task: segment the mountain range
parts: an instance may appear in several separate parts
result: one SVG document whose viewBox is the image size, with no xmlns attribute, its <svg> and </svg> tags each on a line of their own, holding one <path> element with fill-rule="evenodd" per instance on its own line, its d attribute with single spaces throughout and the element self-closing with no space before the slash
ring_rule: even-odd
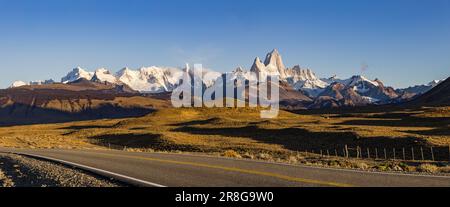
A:
<svg viewBox="0 0 450 207">
<path fill-rule="evenodd" d="M 324 108 L 346 106 L 361 106 L 371 104 L 379 104 L 396 103 L 409 101 L 420 95 L 425 93 L 443 81 L 441 80 L 436 80 L 424 85 L 418 85 L 401 89 L 396 89 L 384 85 L 380 79 L 371 80 L 361 75 L 355 75 L 347 79 L 340 79 L 334 76 L 330 78 L 319 78 L 310 68 L 303 68 L 298 65 L 291 67 L 286 67 L 278 50 L 275 49 L 267 54 L 263 62 L 259 57 L 255 58 L 249 71 L 239 67 L 230 72 L 224 74 L 208 70 L 204 70 L 203 87 L 210 87 L 218 80 L 224 77 L 228 78 L 227 82 L 232 81 L 239 77 L 247 79 L 251 78 L 250 71 L 262 76 L 271 75 L 277 75 L 283 84 L 280 84 L 281 92 L 281 102 L 289 106 L 296 105 L 302 108 Z M 189 71 L 189 67 L 187 64 L 185 68 L 150 66 L 152 67 L 144 67 L 134 70 L 125 67 L 116 73 L 112 73 L 103 67 L 93 72 L 88 71 L 79 67 L 75 68 L 65 76 L 61 78 L 60 84 L 69 84 L 82 79 L 97 83 L 124 86 L 137 92 L 155 94 L 171 92 L 180 82 L 184 71 Z M 56 82 L 52 80 L 38 81 L 26 83 L 22 81 L 17 81 L 12 84 L 10 88 L 18 88 L 30 85 L 40 85 L 55 84 Z"/>
</svg>

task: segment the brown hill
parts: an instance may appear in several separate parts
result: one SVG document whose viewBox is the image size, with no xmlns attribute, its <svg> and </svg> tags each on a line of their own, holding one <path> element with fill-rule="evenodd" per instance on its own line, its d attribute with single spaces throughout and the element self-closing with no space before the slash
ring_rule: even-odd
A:
<svg viewBox="0 0 450 207">
<path fill-rule="evenodd" d="M 0 90 L 0 121 L 0 125 L 6 125 L 59 122 L 79 120 L 84 120 L 106 118 L 115 118 L 132 117 L 145 115 L 151 112 L 156 108 L 166 107 L 170 103 L 166 100 L 152 97 L 151 95 L 143 96 L 125 86 L 117 85 L 112 85 L 80 80 L 73 83 L 67 84 L 56 84 L 29 86 Z"/>
<path fill-rule="evenodd" d="M 312 99 L 307 96 L 301 91 L 296 90 L 293 88 L 287 83 L 283 81 L 281 81 L 279 85 L 280 102 L 280 106 L 283 108 L 288 109 L 302 109 L 304 108 L 312 102 Z"/>
<path fill-rule="evenodd" d="M 429 91 L 419 96 L 411 101 L 406 103 L 405 105 L 410 106 L 450 106 L 450 77 L 446 79 L 446 80 L 439 84 Z"/>
</svg>

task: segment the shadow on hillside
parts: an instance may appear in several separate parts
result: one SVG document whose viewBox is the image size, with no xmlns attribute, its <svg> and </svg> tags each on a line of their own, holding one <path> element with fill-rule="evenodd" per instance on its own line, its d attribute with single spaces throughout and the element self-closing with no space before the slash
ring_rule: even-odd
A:
<svg viewBox="0 0 450 207">
<path fill-rule="evenodd" d="M 138 148 L 144 148 L 154 146 L 158 146 L 162 144 L 163 144 L 163 142 L 160 138 L 161 136 L 157 134 L 108 134 L 106 135 L 100 135 L 91 137 L 89 138 L 95 139 L 96 142 L 97 140 L 97 144 L 104 145 L 110 144 L 113 145 L 120 146 L 124 146 Z"/>
<path fill-rule="evenodd" d="M 6 107 L 0 107 L 0 127 L 22 125 L 38 124 L 61 123 L 75 121 L 79 121 L 103 119 L 128 118 L 144 116 L 155 111 L 154 109 L 149 108 L 133 107 L 127 108 L 112 104 L 103 104 L 94 109 L 85 109 L 78 112 L 69 112 L 21 104 L 16 103 Z"/>
<path fill-rule="evenodd" d="M 298 114 L 309 115 L 334 114 L 338 114 L 342 115 L 349 114 L 360 114 L 375 113 L 390 112 L 394 112 L 400 110 L 416 110 L 415 108 L 407 109 L 403 107 L 401 107 L 393 105 L 369 105 L 367 106 L 353 106 L 355 107 L 348 106 L 344 106 L 337 108 L 325 108 L 319 109 L 297 110 L 289 110 L 290 112 Z"/>
<path fill-rule="evenodd" d="M 415 159 L 420 159 L 419 155 L 423 152 L 424 159 L 432 159 L 432 155 L 430 147 L 433 147 L 434 153 L 433 157 L 437 160 L 448 160 L 449 154 L 448 147 L 430 146 L 425 140 L 413 137 L 398 137 L 382 136 L 359 138 L 355 133 L 349 132 L 313 132 L 305 129 L 299 128 L 269 129 L 261 128 L 257 126 L 212 128 L 204 128 L 196 126 L 189 126 L 187 125 L 173 130 L 176 131 L 199 135 L 219 135 L 229 137 L 246 137 L 257 141 L 263 143 L 280 145 L 289 150 L 302 152 L 306 151 L 326 154 L 343 156 L 344 146 L 347 144 L 350 156 L 356 157 L 357 151 L 357 147 L 360 147 L 362 156 L 383 157 L 385 152 L 387 158 L 400 158 L 403 156 L 410 160 L 415 154 Z"/>
<path fill-rule="evenodd" d="M 388 115 L 387 118 L 382 116 L 372 116 L 372 118 L 361 119 L 357 120 L 350 120 L 339 123 L 336 125 L 356 125 L 379 126 L 402 127 L 439 127 L 448 126 L 450 123 L 450 119 L 446 117 L 425 117 L 403 116 L 399 115 L 395 117 L 393 116 L 389 117 Z M 377 119 L 371 119 L 375 117 Z"/>
<path fill-rule="evenodd" d="M 89 137 L 92 141 L 92 143 L 102 146 L 117 148 L 121 149 L 126 147 L 129 148 L 137 148 L 146 149 L 146 148 L 150 149 L 168 151 L 174 150 L 191 151 L 200 151 L 202 150 L 192 146 L 184 145 L 180 145 L 173 143 L 171 143 L 161 137 L 163 136 L 159 134 L 155 134 L 147 133 L 145 134 L 129 133 L 126 134 L 112 134 L 100 135 Z"/>
<path fill-rule="evenodd" d="M 447 117 L 425 117 L 413 116 L 422 113 L 420 112 L 394 112 L 392 113 L 387 113 L 370 115 L 358 114 L 341 114 L 331 117 L 359 117 L 365 119 L 360 119 L 350 120 L 335 124 L 340 126 L 344 125 L 349 126 L 357 125 L 368 126 L 374 126 L 397 127 L 410 127 L 414 129 L 414 127 L 433 127 L 433 129 L 428 130 L 405 130 L 402 132 L 413 133 L 418 135 L 439 136 L 446 136 L 450 135 L 450 128 L 449 130 L 450 119 Z"/>
<path fill-rule="evenodd" d="M 197 120 L 186 122 L 178 123 L 169 125 L 172 126 L 177 126 L 194 125 L 202 125 L 214 123 L 220 120 L 219 118 L 209 118 L 211 119 L 201 120 Z"/>
<path fill-rule="evenodd" d="M 429 130 L 406 130 L 402 132 L 410 133 L 414 133 L 419 135 L 436 136 L 450 136 L 450 128 L 447 126 L 443 126 L 445 127 L 436 128 Z"/>
<path fill-rule="evenodd" d="M 105 129 L 114 128 L 115 125 L 110 126 L 108 125 L 84 125 L 80 126 L 74 125 L 76 126 L 71 126 L 59 128 L 59 129 L 76 130 L 93 129 Z"/>
<path fill-rule="evenodd" d="M 426 141 L 412 137 L 404 138 L 399 138 L 386 136 L 382 137 L 375 137 L 359 138 L 355 133 L 349 132 L 313 132 L 305 129 L 299 128 L 268 129 L 255 126 L 251 126 L 232 128 L 234 127 L 214 128 L 204 128 L 196 126 L 184 126 L 173 130 L 174 131 L 200 135 L 218 135 L 230 137 L 246 137 L 265 143 L 282 145 L 287 149 L 297 151 L 316 149 L 329 149 L 338 148 L 347 145 L 366 147 L 395 147 L 418 146 L 426 146 Z"/>
</svg>

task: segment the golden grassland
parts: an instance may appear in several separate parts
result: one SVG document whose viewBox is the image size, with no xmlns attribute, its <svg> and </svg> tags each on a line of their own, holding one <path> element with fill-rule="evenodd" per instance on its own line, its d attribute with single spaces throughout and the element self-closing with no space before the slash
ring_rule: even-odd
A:
<svg viewBox="0 0 450 207">
<path fill-rule="evenodd" d="M 394 110 L 379 112 L 366 112 L 338 113 L 298 114 L 285 111 L 280 111 L 279 117 L 275 119 L 260 119 L 260 109 L 248 108 L 162 108 L 151 114 L 140 118 L 108 119 L 52 124 L 46 124 L 0 127 L 0 147 L 39 148 L 103 149 L 111 147 L 120 149 L 149 151 L 194 152 L 214 153 L 237 158 L 253 158 L 269 160 L 283 160 L 291 163 L 306 159 L 305 151 L 318 153 L 321 149 L 323 154 L 328 153 L 332 155 L 336 152 L 341 155 L 343 146 L 348 145 L 351 149 L 357 146 L 364 149 L 385 148 L 392 149 L 428 147 L 447 147 L 450 143 L 450 107 L 441 107 L 437 108 L 429 108 Z M 348 165 L 363 169 L 372 166 L 371 162 L 365 163 L 358 162 L 354 163 L 333 159 L 322 159 L 327 165 L 334 166 Z M 395 169 L 395 165 L 383 163 L 386 168 Z M 307 159 L 305 162 L 316 162 Z"/>
<path fill-rule="evenodd" d="M 356 145 L 372 147 L 388 147 L 417 145 L 426 146 L 445 146 L 450 144 L 450 133 L 449 129 L 450 107 L 424 108 L 418 110 L 409 110 L 369 113 L 323 114 L 296 114 L 281 110 L 279 117 L 275 119 L 260 119 L 260 109 L 241 108 L 165 108 L 143 117 L 122 119 L 108 119 L 54 124 L 44 124 L 4 127 L 0 127 L 0 145 L 12 147 L 59 148 L 87 148 L 102 147 L 106 144 L 131 148 L 149 148 L 163 150 L 199 151 L 208 152 L 229 150 L 242 151 L 272 151 L 276 152 L 291 151 L 299 151 L 311 149 L 330 149 L 345 145 Z"/>
</svg>

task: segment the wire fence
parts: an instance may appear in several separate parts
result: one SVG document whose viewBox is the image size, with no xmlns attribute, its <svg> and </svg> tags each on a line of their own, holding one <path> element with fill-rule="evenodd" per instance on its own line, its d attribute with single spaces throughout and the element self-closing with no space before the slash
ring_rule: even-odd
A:
<svg viewBox="0 0 450 207">
<path fill-rule="evenodd" d="M 344 146 L 331 149 L 327 148 L 323 149 L 305 150 L 304 149 L 304 153 L 309 154 L 314 156 L 329 157 L 337 157 L 352 158 L 363 159 L 386 160 L 393 160 L 416 161 L 450 161 L 450 146 L 446 147 L 425 147 L 421 146 L 417 147 L 368 147 L 352 146 L 344 145 Z"/>
<path fill-rule="evenodd" d="M 439 146 L 439 147 L 434 146 L 426 147 L 422 146 L 408 147 L 365 147 L 344 145 L 339 147 L 331 148 L 324 148 L 322 149 L 318 148 L 310 150 L 304 150 L 303 152 L 308 156 L 333 157 L 354 158 L 361 159 L 384 160 L 416 161 L 450 161 L 450 145 L 446 147 Z M 99 142 L 95 144 L 106 147 L 110 149 L 121 150 L 127 150 L 127 146 L 113 144 L 105 142 Z"/>
</svg>

